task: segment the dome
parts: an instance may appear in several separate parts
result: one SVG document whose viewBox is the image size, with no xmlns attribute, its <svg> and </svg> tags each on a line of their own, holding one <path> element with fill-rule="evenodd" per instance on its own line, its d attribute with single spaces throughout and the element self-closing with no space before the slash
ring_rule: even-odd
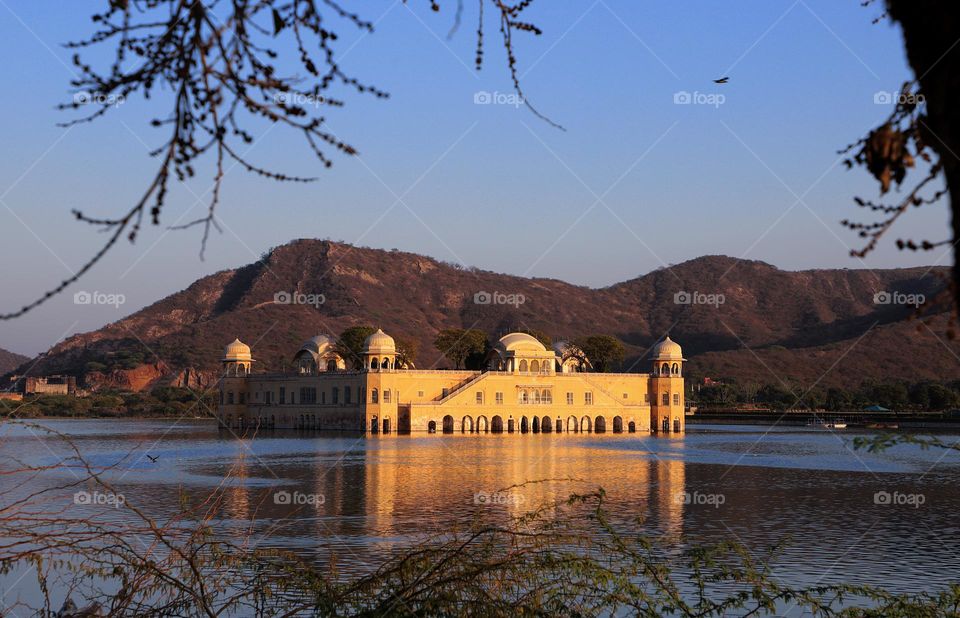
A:
<svg viewBox="0 0 960 618">
<path fill-rule="evenodd" d="M 545 352 L 546 348 L 538 339 L 526 333 L 514 332 L 516 333 L 510 333 L 502 337 L 498 342 L 497 347 L 504 351 L 522 351 Z"/>
<path fill-rule="evenodd" d="M 663 360 L 685 360 L 682 355 L 682 350 L 680 345 L 673 341 L 667 336 L 664 340 L 655 345 L 652 350 L 651 354 L 654 359 Z"/>
<path fill-rule="evenodd" d="M 330 347 L 334 345 L 334 338 L 324 334 L 319 334 L 309 339 L 302 344 L 300 350 L 306 350 L 316 354 L 320 354 Z"/>
<path fill-rule="evenodd" d="M 223 361 L 252 361 L 251 348 L 247 345 L 243 343 L 238 339 L 235 340 L 226 346 L 225 345 L 224 352 Z"/>
<path fill-rule="evenodd" d="M 363 351 L 366 354 L 396 354 L 396 348 L 394 339 L 382 331 L 382 329 L 378 329 L 375 333 L 371 334 L 365 341 Z"/>
</svg>

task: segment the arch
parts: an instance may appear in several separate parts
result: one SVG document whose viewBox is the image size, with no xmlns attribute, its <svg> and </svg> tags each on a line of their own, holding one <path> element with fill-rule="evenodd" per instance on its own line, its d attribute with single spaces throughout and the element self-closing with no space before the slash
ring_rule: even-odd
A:
<svg viewBox="0 0 960 618">
<path fill-rule="evenodd" d="M 566 430 L 568 433 L 573 432 L 577 432 L 579 428 L 579 425 L 576 417 L 572 415 L 568 417 L 566 424 L 567 425 Z"/>
<path fill-rule="evenodd" d="M 540 421 L 539 417 L 533 415 L 532 420 L 532 432 L 535 433 L 539 433 L 540 431 Z"/>
<path fill-rule="evenodd" d="M 613 433 L 623 433 L 623 420 L 621 416 L 615 416 L 613 419 Z"/>
<path fill-rule="evenodd" d="M 520 429 L 521 433 L 525 433 L 529 432 L 529 423 L 527 417 L 523 416 L 525 417 L 521 417 L 520 424 Z"/>
<path fill-rule="evenodd" d="M 428 422 L 428 432 L 431 433 L 436 433 L 437 425 L 436 421 L 432 420 Z"/>
<path fill-rule="evenodd" d="M 531 373 L 539 373 L 540 369 L 540 363 L 536 360 L 532 360 L 530 363 L 529 369 Z"/>
<path fill-rule="evenodd" d="M 371 419 L 371 433 L 378 433 L 379 431 L 379 426 L 378 417 L 374 415 Z"/>
<path fill-rule="evenodd" d="M 373 388 L 371 391 L 371 403 L 375 403 L 374 404 L 378 403 L 379 399 L 379 395 L 378 390 L 377 388 Z"/>
<path fill-rule="evenodd" d="M 528 365 L 526 360 L 521 360 L 519 366 L 519 371 L 522 372 L 527 372 L 528 370 Z"/>
<path fill-rule="evenodd" d="M 552 433 L 552 419 L 548 416 L 544 416 L 541 421 L 541 431 L 544 433 Z"/>
<path fill-rule="evenodd" d="M 594 425 L 594 433 L 602 433 L 606 431 L 605 417 L 599 415 L 595 418 Z"/>
<path fill-rule="evenodd" d="M 337 361 L 334 359 L 328 359 L 326 365 L 326 371 L 330 372 L 334 372 L 338 369 L 337 365 Z"/>
<path fill-rule="evenodd" d="M 680 432 L 681 430 L 681 422 L 679 417 L 675 417 L 673 423 L 673 431 L 676 432 Z"/>
<path fill-rule="evenodd" d="M 672 368 L 672 374 L 675 375 L 679 375 L 679 367 L 678 363 L 673 363 Z"/>
<path fill-rule="evenodd" d="M 443 433 L 448 434 L 454 432 L 454 426 L 455 422 L 453 417 L 450 415 L 445 415 L 442 420 L 442 429 Z"/>
<path fill-rule="evenodd" d="M 669 375 L 670 372 L 668 363 L 664 362 L 661 366 L 661 374 L 664 375 Z"/>
<path fill-rule="evenodd" d="M 485 432 L 489 431 L 489 425 L 488 420 L 485 415 L 480 415 L 476 421 L 476 428 L 478 432 Z"/>
<path fill-rule="evenodd" d="M 461 432 L 474 432 L 474 421 L 472 417 L 467 415 L 462 418 L 461 425 Z"/>
<path fill-rule="evenodd" d="M 389 358 L 385 357 L 382 360 L 380 365 L 381 369 L 390 369 L 390 362 Z"/>
<path fill-rule="evenodd" d="M 514 433 L 515 431 L 515 420 L 511 417 L 508 421 L 507 425 L 508 429 L 507 428 L 508 433 Z"/>
<path fill-rule="evenodd" d="M 669 431 L 670 426 L 669 421 L 669 417 L 664 417 L 662 420 L 662 429 L 664 433 L 668 433 Z"/>
<path fill-rule="evenodd" d="M 382 423 L 383 429 L 383 433 L 386 434 L 390 433 L 391 429 L 391 422 L 390 418 L 384 418 Z"/>
<path fill-rule="evenodd" d="M 634 421 L 630 421 L 628 424 L 628 432 L 631 433 L 635 433 L 636 431 L 636 425 Z"/>
<path fill-rule="evenodd" d="M 589 416 L 583 416 L 580 421 L 580 432 L 590 432 L 592 428 L 591 420 Z"/>
<path fill-rule="evenodd" d="M 526 391 L 525 389 L 520 391 L 519 399 L 519 403 L 524 404 L 530 403 L 529 402 L 529 396 L 527 390 Z"/>
<path fill-rule="evenodd" d="M 532 403 L 536 404 L 540 404 L 541 402 L 541 394 L 539 390 L 540 389 L 534 389 L 533 392 L 533 399 Z"/>
<path fill-rule="evenodd" d="M 502 416 L 496 415 L 491 418 L 491 431 L 494 433 L 502 433 L 504 429 L 503 425 L 503 421 Z"/>
</svg>

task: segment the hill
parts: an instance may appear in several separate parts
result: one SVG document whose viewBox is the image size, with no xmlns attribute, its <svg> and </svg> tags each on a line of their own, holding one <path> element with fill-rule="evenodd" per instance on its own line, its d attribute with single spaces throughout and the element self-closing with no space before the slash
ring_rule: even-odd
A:
<svg viewBox="0 0 960 618">
<path fill-rule="evenodd" d="M 4 374 L 26 363 L 29 359 L 28 357 L 8 351 L 4 349 L 0 348 L 0 375 Z"/>
<path fill-rule="evenodd" d="M 494 336 L 520 328 L 542 330 L 556 339 L 599 333 L 615 334 L 629 346 L 625 369 L 646 370 L 646 349 L 668 333 L 683 345 L 693 373 L 764 381 L 791 380 L 829 385 L 845 380 L 902 378 L 907 371 L 913 380 L 956 378 L 960 347 L 945 337 L 945 319 L 934 319 L 930 329 L 911 319 L 915 308 L 904 304 L 875 302 L 876 294 L 895 293 L 899 302 L 918 294 L 932 300 L 943 287 L 946 268 L 784 271 L 765 263 L 720 256 L 701 257 L 601 289 L 592 289 L 551 279 L 521 277 L 459 267 L 416 254 L 356 247 L 330 241 L 298 240 L 274 249 L 259 262 L 204 277 L 185 289 L 97 331 L 73 336 L 53 348 L 37 363 L 34 374 L 65 372 L 84 375 L 93 383 L 138 389 L 158 383 L 201 385 L 213 382 L 223 346 L 236 337 L 252 345 L 259 369 L 282 369 L 303 340 L 318 333 L 336 334 L 351 325 L 370 324 L 420 342 L 419 368 L 449 366 L 431 344 L 437 330 L 445 328 L 479 328 Z"/>
</svg>

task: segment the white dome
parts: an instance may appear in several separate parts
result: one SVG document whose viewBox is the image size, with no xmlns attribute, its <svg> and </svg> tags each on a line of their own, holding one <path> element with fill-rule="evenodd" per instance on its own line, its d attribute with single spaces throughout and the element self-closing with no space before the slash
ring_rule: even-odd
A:
<svg viewBox="0 0 960 618">
<path fill-rule="evenodd" d="M 250 346 L 242 343 L 238 338 L 224 347 L 224 352 L 223 361 L 252 361 Z"/>
<path fill-rule="evenodd" d="M 502 337 L 498 342 L 497 346 L 505 351 L 527 351 L 542 352 L 546 351 L 545 346 L 536 338 L 526 333 L 514 332 L 516 333 L 510 333 Z"/>
<path fill-rule="evenodd" d="M 396 354 L 396 349 L 395 342 L 393 338 L 382 331 L 382 329 L 378 329 L 375 333 L 372 334 L 365 340 L 363 352 L 366 354 Z"/>
<path fill-rule="evenodd" d="M 324 334 L 320 334 L 311 338 L 302 344 L 300 350 L 307 350 L 315 354 L 320 354 L 329 348 L 334 345 L 334 338 Z"/>
<path fill-rule="evenodd" d="M 685 360 L 682 355 L 682 350 L 680 345 L 672 341 L 668 335 L 665 339 L 654 346 L 651 354 L 654 359 L 661 360 Z"/>
</svg>

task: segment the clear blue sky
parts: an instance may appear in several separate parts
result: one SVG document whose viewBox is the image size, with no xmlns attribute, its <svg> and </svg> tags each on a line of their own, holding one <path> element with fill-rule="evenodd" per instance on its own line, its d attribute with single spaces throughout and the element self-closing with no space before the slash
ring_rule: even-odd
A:
<svg viewBox="0 0 960 618">
<path fill-rule="evenodd" d="M 201 276 L 254 261 L 265 250 L 298 237 L 328 238 L 381 248 L 398 248 L 492 270 L 603 286 L 705 254 L 723 254 L 767 261 L 783 268 L 880 267 L 950 262 L 949 256 L 901 254 L 888 242 L 863 265 L 847 255 L 860 241 L 837 221 L 858 215 L 851 197 L 876 195 L 876 186 L 862 170 L 845 171 L 835 152 L 883 119 L 890 107 L 874 104 L 874 92 L 896 90 L 909 76 L 899 31 L 887 23 L 871 24 L 879 9 L 861 7 L 859 0 L 745 0 L 738 2 L 643 2 L 619 0 L 534 3 L 527 15 L 545 30 L 541 37 L 516 36 L 525 89 L 537 107 L 569 129 L 556 131 L 520 107 L 474 104 L 475 92 L 511 92 L 495 22 L 488 23 L 486 65 L 479 75 L 473 69 L 475 3 L 467 0 L 462 31 L 447 42 L 454 0 L 444 0 L 442 13 L 432 13 L 421 0 L 354 3 L 378 24 L 372 36 L 342 26 L 340 44 L 346 69 L 392 93 L 388 101 L 347 94 L 347 106 L 328 114 L 331 129 L 358 147 L 361 159 L 336 158 L 333 169 L 322 170 L 296 134 L 264 127 L 248 156 L 257 163 L 322 179 L 311 185 L 281 185 L 234 169 L 227 176 L 219 215 L 227 231 L 211 239 L 204 263 L 198 259 L 200 230 L 175 232 L 149 227 L 135 246 L 123 245 L 67 293 L 16 322 L 0 324 L 0 347 L 33 355 L 72 333 L 94 329 L 183 288 Z M 70 52 L 60 44 L 91 32 L 90 3 L 0 0 L 1 97 L 0 212 L 3 311 L 12 310 L 69 274 L 98 247 L 103 235 L 71 219 L 71 207 L 105 215 L 124 211 L 139 197 L 156 168 L 147 153 L 163 136 L 146 124 L 151 108 L 134 98 L 100 121 L 65 131 L 55 125 L 69 116 L 54 106 L 70 99 Z M 208 168 L 191 186 L 172 190 L 163 224 L 196 219 L 206 206 L 192 196 L 208 190 Z M 938 239 L 945 234 L 946 206 L 911 212 L 899 235 Z M 127 303 L 120 308 L 74 305 L 73 294 L 80 290 L 124 294 Z M 726 97 L 720 106 L 673 103 L 678 91 Z M 718 87 L 711 80 L 729 74 L 730 83 Z"/>
</svg>

